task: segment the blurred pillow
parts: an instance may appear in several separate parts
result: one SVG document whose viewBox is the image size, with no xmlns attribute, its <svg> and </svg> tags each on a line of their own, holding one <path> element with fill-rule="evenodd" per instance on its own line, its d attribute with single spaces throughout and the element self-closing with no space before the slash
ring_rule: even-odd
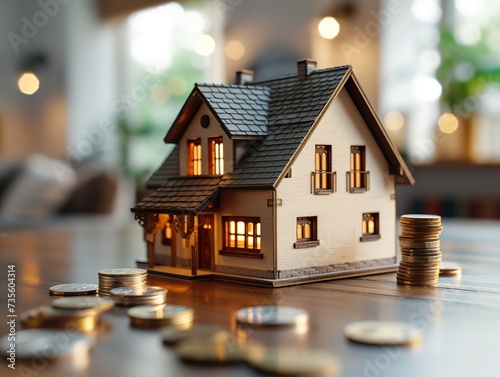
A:
<svg viewBox="0 0 500 377">
<path fill-rule="evenodd" d="M 4 193 L 0 207 L 0 216 L 5 222 L 14 221 L 45 218 L 51 216 L 56 213 L 59 209 L 67 200 L 76 182 L 76 176 L 73 170 L 68 169 L 62 177 L 57 170 L 64 162 L 41 155 L 37 154 L 30 157 L 22 164 L 18 173 L 13 180 Z"/>
</svg>

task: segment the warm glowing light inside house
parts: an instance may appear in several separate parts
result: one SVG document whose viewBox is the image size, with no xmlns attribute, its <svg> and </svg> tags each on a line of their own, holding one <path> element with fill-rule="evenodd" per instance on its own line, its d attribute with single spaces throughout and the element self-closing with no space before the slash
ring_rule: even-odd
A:
<svg viewBox="0 0 500 377">
<path fill-rule="evenodd" d="M 225 222 L 226 247 L 237 249 L 256 250 L 260 250 L 261 244 L 261 228 L 260 223 L 256 223 L 251 221 L 236 220 L 232 220 Z"/>
<path fill-rule="evenodd" d="M 242 42 L 241 42 L 237 40 L 232 40 L 227 43 L 227 44 L 225 48 L 225 52 L 227 57 L 232 60 L 238 60 L 242 58 L 244 56 L 245 52 L 245 47 Z"/>
<path fill-rule="evenodd" d="M 396 111 L 389 111 L 384 118 L 384 122 L 386 127 L 391 130 L 394 131 L 400 130 L 404 125 L 405 121 L 404 117 L 400 112 Z"/>
<path fill-rule="evenodd" d="M 38 91 L 40 84 L 39 80 L 35 74 L 31 72 L 27 72 L 22 74 L 19 78 L 18 83 L 19 90 L 24 94 L 31 95 Z"/>
<path fill-rule="evenodd" d="M 202 34 L 197 40 L 195 50 L 199 55 L 204 56 L 208 56 L 212 54 L 215 50 L 216 45 L 215 41 L 211 36 L 207 34 Z"/>
<path fill-rule="evenodd" d="M 455 115 L 454 115 L 450 113 L 445 113 L 439 118 L 438 123 L 439 128 L 443 133 L 450 134 L 454 133 L 458 128 L 459 126 L 459 122 Z"/>
<path fill-rule="evenodd" d="M 339 34 L 340 30 L 340 26 L 338 22 L 335 18 L 331 17 L 325 17 L 319 22 L 318 26 L 318 30 L 321 36 L 322 37 L 326 39 L 333 39 Z"/>
</svg>

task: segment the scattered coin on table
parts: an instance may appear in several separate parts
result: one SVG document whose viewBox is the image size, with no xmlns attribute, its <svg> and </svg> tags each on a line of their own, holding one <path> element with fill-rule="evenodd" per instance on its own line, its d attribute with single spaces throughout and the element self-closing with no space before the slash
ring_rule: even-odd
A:
<svg viewBox="0 0 500 377">
<path fill-rule="evenodd" d="M 188 328 L 180 328 L 176 326 L 168 326 L 162 327 L 159 331 L 165 344 L 174 345 L 181 341 L 193 338 L 199 340 L 214 339 L 227 336 L 230 334 L 221 326 L 205 324 L 194 324 Z"/>
<path fill-rule="evenodd" d="M 49 288 L 49 292 L 51 295 L 62 296 L 70 296 L 91 295 L 96 295 L 98 292 L 98 288 L 99 288 L 98 284 L 78 283 L 68 283 L 66 284 L 61 284 L 53 286 Z"/>
<path fill-rule="evenodd" d="M 247 353 L 247 360 L 250 365 L 256 369 L 265 373 L 270 373 L 278 375 L 297 376 L 301 375 L 306 376 L 328 375 L 330 376 L 337 375 L 340 371 L 340 363 L 328 353 L 323 351 L 294 347 L 284 346 L 286 347 L 274 347 L 270 348 L 266 347 L 256 348 Z"/>
<path fill-rule="evenodd" d="M 115 304 L 113 300 L 106 298 L 101 297 L 85 296 L 78 296 L 74 297 L 64 297 L 56 299 L 51 303 L 52 307 L 59 309 L 68 310 L 83 310 L 92 309 L 100 313 L 101 312 L 109 310 L 113 308 Z"/>
<path fill-rule="evenodd" d="M 446 262 L 441 262 L 439 276 L 442 277 L 447 277 L 460 275 L 462 271 L 462 269 L 460 265 L 452 262 L 448 262 L 444 261 Z"/>
<path fill-rule="evenodd" d="M 157 306 L 146 305 L 142 306 L 137 306 L 129 309 L 127 312 L 133 327 L 144 328 L 157 328 L 168 325 L 175 325 L 181 327 L 190 327 L 193 321 L 194 313 L 193 309 L 184 306 L 172 305 L 159 305 Z"/>
<path fill-rule="evenodd" d="M 241 324 L 247 324 L 251 326 L 304 326 L 308 324 L 309 318 L 309 313 L 303 309 L 292 307 L 268 305 L 266 306 L 258 306 L 243 308 L 237 311 L 236 316 L 236 321 Z"/>
<path fill-rule="evenodd" d="M 64 358 L 65 357 L 80 357 L 87 353 L 93 345 L 92 339 L 86 335 L 78 332 L 71 332 L 59 330 L 35 329 L 29 329 L 27 330 L 21 330 L 16 333 L 15 354 L 16 358 L 34 361 L 40 358 L 40 360 Z M 12 342 L 8 336 L 4 336 L 0 341 L 3 356 L 7 354 Z"/>
<path fill-rule="evenodd" d="M 110 297 L 115 301 L 117 305 L 126 306 L 155 305 L 160 305 L 166 303 L 167 289 L 160 287 L 152 286 L 148 286 L 143 290 L 138 290 L 126 287 L 119 287 L 111 289 L 110 293 Z"/>
<path fill-rule="evenodd" d="M 93 330 L 98 320 L 98 312 L 92 309 L 84 310 L 65 310 L 54 308 L 51 306 L 46 305 L 30 309 L 20 315 L 20 320 L 23 326 L 27 328 L 57 328 L 66 329 L 70 328 L 74 331 L 82 331 L 84 332 Z"/>
<path fill-rule="evenodd" d="M 344 328 L 344 333 L 347 338 L 355 342 L 374 345 L 409 345 L 417 343 L 421 340 L 421 331 L 414 326 L 403 322 L 381 321 L 360 321 L 351 323 Z"/>
</svg>

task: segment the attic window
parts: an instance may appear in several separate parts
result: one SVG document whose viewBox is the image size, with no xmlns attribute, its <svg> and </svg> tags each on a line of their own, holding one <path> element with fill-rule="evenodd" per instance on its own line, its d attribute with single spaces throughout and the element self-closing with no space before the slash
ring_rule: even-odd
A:
<svg viewBox="0 0 500 377">
<path fill-rule="evenodd" d="M 202 175 L 202 152 L 201 139 L 197 139 L 192 139 L 188 140 L 187 157 L 188 161 L 187 162 L 187 175 Z"/>
<path fill-rule="evenodd" d="M 223 147 L 223 137 L 217 137 L 208 139 L 209 145 L 209 174 L 214 175 L 220 175 L 224 174 L 224 170 Z"/>
<path fill-rule="evenodd" d="M 207 115 L 205 114 L 201 116 L 200 122 L 202 127 L 204 128 L 208 128 L 210 124 L 210 117 Z"/>
</svg>

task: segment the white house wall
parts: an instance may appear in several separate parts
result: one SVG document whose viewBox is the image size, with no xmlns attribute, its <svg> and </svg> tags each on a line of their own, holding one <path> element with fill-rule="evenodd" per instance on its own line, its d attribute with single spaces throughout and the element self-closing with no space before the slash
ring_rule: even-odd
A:
<svg viewBox="0 0 500 377">
<path fill-rule="evenodd" d="M 346 90 L 342 90 L 326 111 L 311 136 L 303 146 L 292 166 L 292 177 L 282 179 L 277 188 L 277 198 L 282 200 L 282 205 L 277 207 L 277 270 L 297 269 L 318 266 L 395 257 L 395 196 L 394 178 L 388 174 L 388 164 Z M 337 172 L 337 192 L 327 195 L 315 195 L 311 193 L 310 174 L 314 171 L 315 145 L 332 145 L 332 170 Z M 346 191 L 346 174 L 350 169 L 350 145 L 364 145 L 366 149 L 366 170 L 370 172 L 370 190 L 362 193 L 350 193 Z M 297 217 L 308 217 L 317 216 L 319 246 L 295 250 Z M 362 214 L 368 212 L 379 212 L 380 240 L 360 242 L 362 234 Z"/>
<path fill-rule="evenodd" d="M 267 205 L 268 199 L 272 199 L 272 191 L 268 190 L 237 190 L 233 191 L 222 191 L 220 198 L 220 209 L 216 217 L 215 240 L 215 245 L 214 249 L 216 270 L 224 272 L 265 277 L 273 270 L 274 256 L 273 247 L 274 241 L 273 208 Z M 263 255 L 262 259 L 243 258 L 243 257 L 219 255 L 219 250 L 223 248 L 222 241 L 222 216 L 255 217 L 259 217 L 261 224 L 261 251 Z"/>
<path fill-rule="evenodd" d="M 209 150 L 208 143 L 208 138 L 223 136 L 224 168 L 224 172 L 232 171 L 233 165 L 233 149 L 232 142 L 222 128 L 207 106 L 207 105 L 203 103 L 179 141 L 179 162 L 180 176 L 184 176 L 187 175 L 187 141 L 190 139 L 195 139 L 200 138 L 202 147 L 202 175 L 208 175 L 208 154 Z M 210 125 L 206 128 L 201 127 L 201 117 L 204 115 L 208 115 L 210 119 Z"/>
</svg>

